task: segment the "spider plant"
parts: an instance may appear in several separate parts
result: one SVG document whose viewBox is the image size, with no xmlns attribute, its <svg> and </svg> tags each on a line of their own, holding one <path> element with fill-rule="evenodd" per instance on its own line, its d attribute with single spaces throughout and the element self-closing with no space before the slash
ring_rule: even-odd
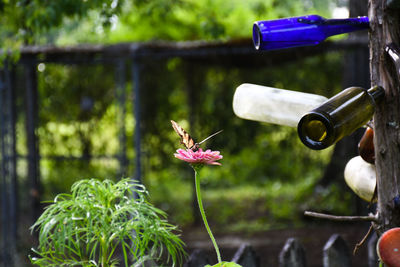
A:
<svg viewBox="0 0 400 267">
<path fill-rule="evenodd" d="M 157 260 L 161 258 L 175 266 L 180 264 L 185 253 L 183 248 L 184 244 L 174 232 L 178 229 L 166 221 L 166 214 L 149 203 L 147 199 L 148 193 L 143 185 L 129 179 L 123 179 L 116 183 L 109 180 L 100 181 L 95 179 L 77 181 L 71 188 L 71 194 L 58 194 L 31 228 L 31 231 L 39 231 L 39 244 L 37 249 L 32 249 L 37 255 L 30 257 L 32 263 L 41 266 L 82 266 L 86 267 L 93 266 L 105 267 L 114 266 L 136 266 L 148 259 Z"/>
</svg>

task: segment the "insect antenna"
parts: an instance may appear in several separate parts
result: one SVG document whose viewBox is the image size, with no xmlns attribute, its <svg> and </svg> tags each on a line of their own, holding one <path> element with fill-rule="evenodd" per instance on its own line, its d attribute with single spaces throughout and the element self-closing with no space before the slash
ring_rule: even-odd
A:
<svg viewBox="0 0 400 267">
<path fill-rule="evenodd" d="M 217 132 L 212 134 L 200 142 L 198 143 L 195 144 L 198 145 L 199 145 L 203 143 L 214 136 L 222 132 L 224 130 L 220 130 Z"/>
</svg>

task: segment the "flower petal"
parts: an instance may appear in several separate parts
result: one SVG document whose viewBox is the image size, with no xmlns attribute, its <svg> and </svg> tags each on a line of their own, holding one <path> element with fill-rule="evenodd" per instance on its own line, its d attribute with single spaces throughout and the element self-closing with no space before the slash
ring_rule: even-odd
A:
<svg viewBox="0 0 400 267">
<path fill-rule="evenodd" d="M 184 150 L 182 149 L 178 149 L 174 155 L 176 158 L 180 159 L 189 163 L 196 164 L 201 163 L 199 164 L 217 165 L 221 165 L 221 163 L 217 162 L 219 160 L 223 158 L 219 151 L 213 151 L 209 149 L 205 151 L 203 151 L 200 147 L 197 151 L 193 151 L 190 149 Z"/>
</svg>

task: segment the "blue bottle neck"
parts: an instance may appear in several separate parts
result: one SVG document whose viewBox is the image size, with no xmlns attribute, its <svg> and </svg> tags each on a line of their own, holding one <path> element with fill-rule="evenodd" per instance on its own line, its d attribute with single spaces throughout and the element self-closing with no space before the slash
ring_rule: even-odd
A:
<svg viewBox="0 0 400 267">
<path fill-rule="evenodd" d="M 256 21 L 253 26 L 253 39 L 256 49 L 261 50 L 267 50 L 280 49 L 318 44 L 323 41 L 328 37 L 336 35 L 361 30 L 368 29 L 369 25 L 368 17 L 364 17 L 341 19 L 326 19 L 318 15 L 306 15 L 306 16 L 287 18 L 267 21 Z"/>
<path fill-rule="evenodd" d="M 364 17 L 351 18 L 343 19 L 329 19 L 324 21 L 321 25 L 326 36 L 327 37 L 335 35 L 357 31 L 370 28 L 369 27 L 369 21 L 368 17 L 364 16 Z"/>
</svg>

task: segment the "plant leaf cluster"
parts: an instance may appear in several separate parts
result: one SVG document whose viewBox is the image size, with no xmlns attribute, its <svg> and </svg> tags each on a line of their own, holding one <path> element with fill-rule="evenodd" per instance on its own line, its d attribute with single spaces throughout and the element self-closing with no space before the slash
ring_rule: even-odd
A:
<svg viewBox="0 0 400 267">
<path fill-rule="evenodd" d="M 212 265 L 207 265 L 204 267 L 240 267 L 242 266 L 238 264 L 233 262 L 222 262 L 220 263 L 219 263 L 215 265 L 211 266 Z"/>
<path fill-rule="evenodd" d="M 159 259 L 167 254 L 166 261 L 172 261 L 173 266 L 179 265 L 184 254 L 183 243 L 178 236 L 173 233 L 178 229 L 166 221 L 166 214 L 153 206 L 146 200 L 148 194 L 144 186 L 127 178 L 115 183 L 109 180 L 100 181 L 95 179 L 77 181 L 71 188 L 71 194 L 59 194 L 30 229 L 39 231 L 39 247 L 32 250 L 38 255 L 31 258 L 32 263 L 42 266 L 118 266 L 121 257 L 126 267 L 130 261 L 139 262 L 148 259 Z"/>
</svg>

